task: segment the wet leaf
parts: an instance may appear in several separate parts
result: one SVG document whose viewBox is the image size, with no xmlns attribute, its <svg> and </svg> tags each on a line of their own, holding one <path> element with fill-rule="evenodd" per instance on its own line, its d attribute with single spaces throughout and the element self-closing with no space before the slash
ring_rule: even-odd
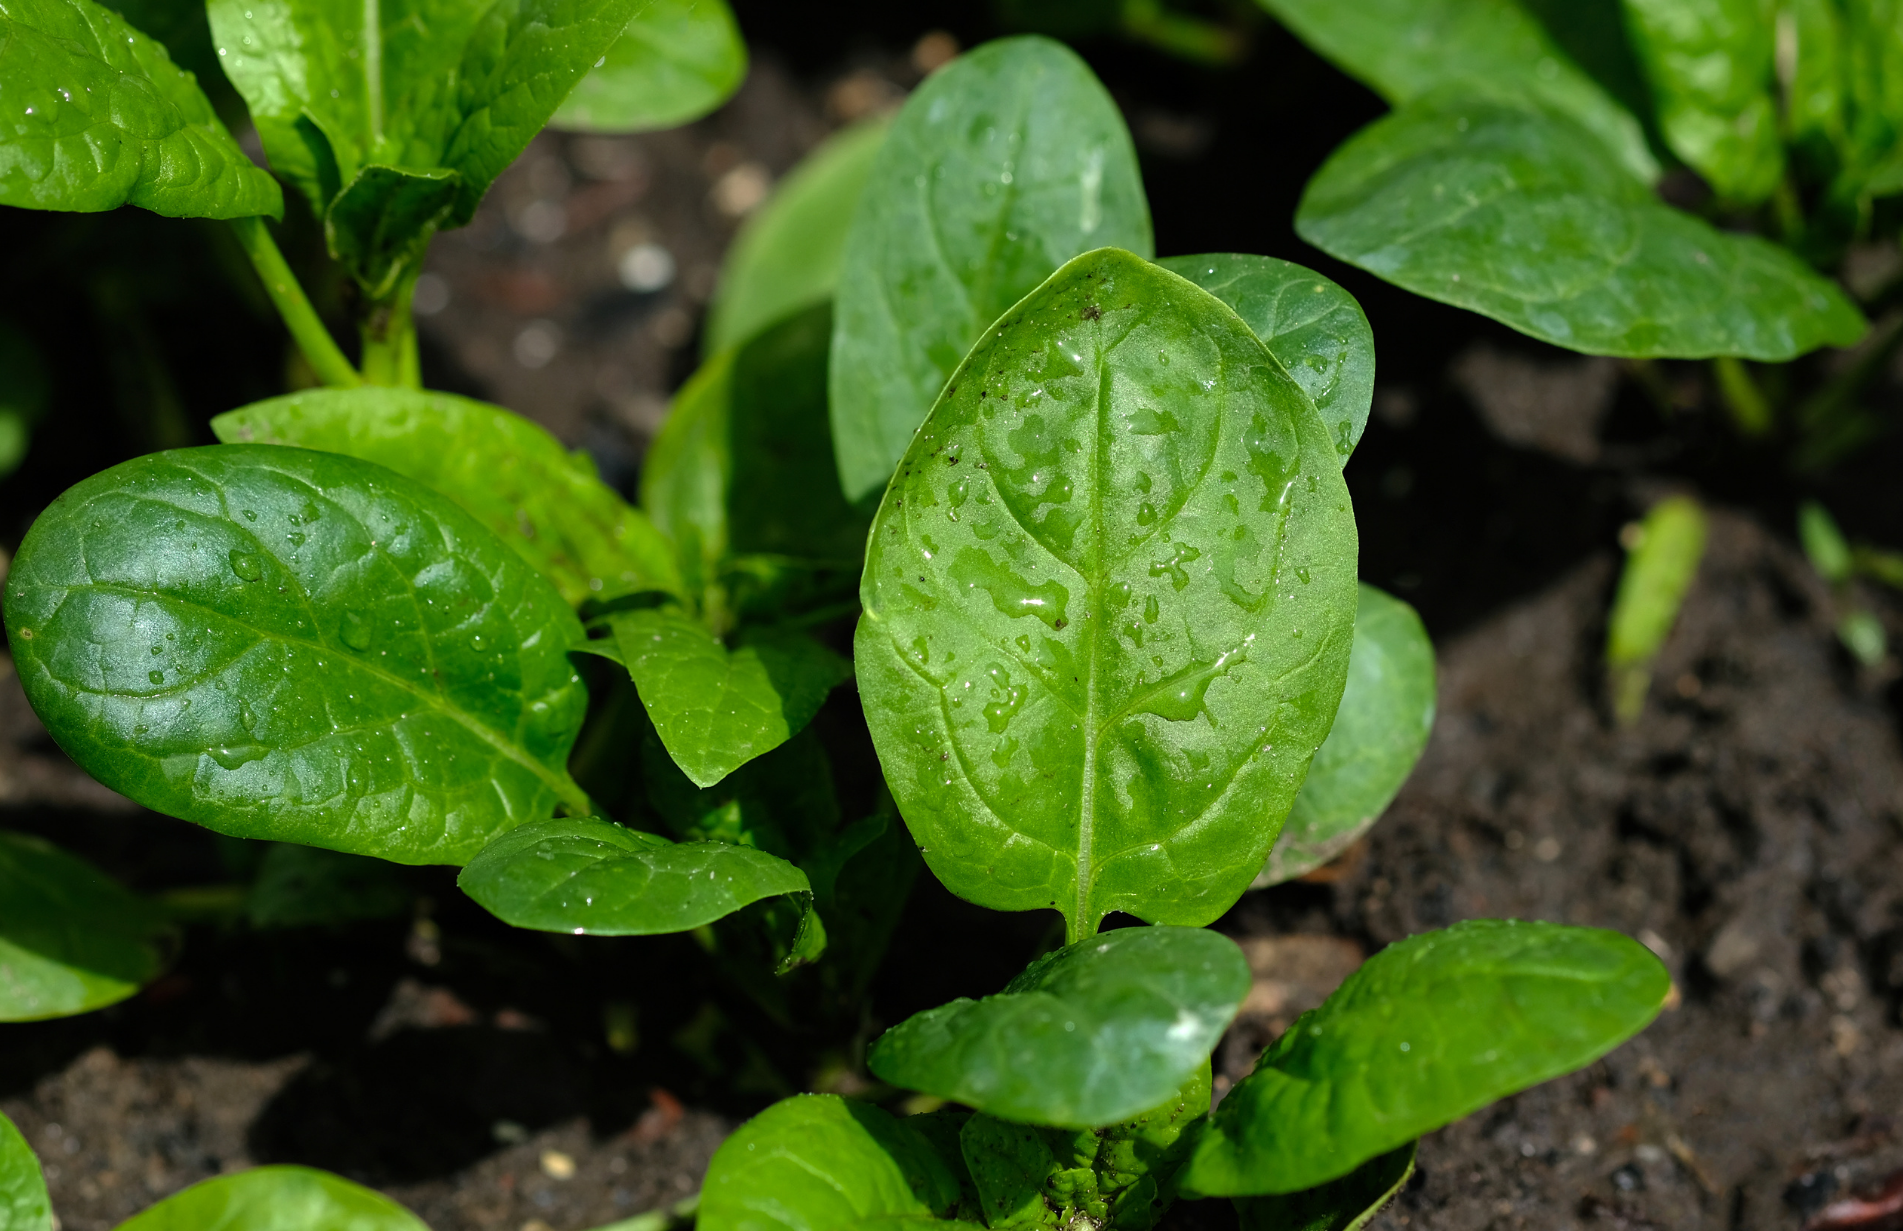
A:
<svg viewBox="0 0 1903 1231">
<path fill-rule="evenodd" d="M 1346 687 L 1328 738 L 1319 751 L 1257 884 L 1273 884 L 1298 877 L 1334 858 L 1366 832 L 1394 798 L 1424 751 L 1433 723 L 1436 697 L 1434 649 L 1418 616 L 1409 605 L 1363 583 L 1359 589 L 1355 636 Z"/>
<path fill-rule="evenodd" d="M 1322 249 L 1416 293 L 1482 313 L 1534 337 L 1584 353 L 1661 357 L 1731 355 L 1781 362 L 1823 345 L 1848 346 L 1867 328 L 1863 317 L 1836 285 L 1814 273 L 1793 254 L 1757 237 L 1718 231 L 1702 220 L 1665 205 L 1568 120 L 1555 114 L 1454 96 L 1416 103 L 1363 129 L 1335 152 L 1309 184 L 1295 220 L 1299 234 Z"/>
<path fill-rule="evenodd" d="M 1148 257 L 1152 250 L 1150 220 L 1131 140 L 1116 106 L 1082 60 L 1058 43 L 1035 35 L 993 41 L 953 61 L 913 92 L 879 151 L 848 233 L 839 281 L 831 376 L 831 405 L 841 484 L 854 503 L 883 487 L 954 368 L 988 326 L 1068 259 L 1090 249 L 1115 245 Z"/>
<path fill-rule="evenodd" d="M 746 47 L 726 0 L 647 0 L 600 62 L 591 67 L 555 112 L 550 126 L 575 132 L 628 133 L 673 127 L 707 114 L 734 93 L 747 73 Z"/>
<path fill-rule="evenodd" d="M 126 999 L 162 970 L 166 924 L 158 909 L 120 886 L 88 862 L 34 837 L 0 830 L 0 1021 L 44 1020 L 88 1012 Z"/>
<path fill-rule="evenodd" d="M 1652 87 L 1662 131 L 1673 151 L 1706 179 L 1721 196 L 1743 205 L 1765 201 L 1778 184 L 1784 167 L 1773 67 L 1777 0 L 1623 0 L 1629 30 Z"/>
<path fill-rule="evenodd" d="M 39 1161 L 18 1129 L 4 1114 L 0 1114 L 0 1226 L 9 1231 L 54 1231 L 50 1202 Z"/>
<path fill-rule="evenodd" d="M 1250 988 L 1249 967 L 1233 940 L 1196 927 L 1119 928 L 1041 957 L 997 995 L 976 1001 L 961 999 L 914 1016 L 877 1039 L 867 1056 L 868 1068 L 886 1082 L 946 1098 L 1003 1119 L 1086 1130 L 1111 1125 L 1163 1104 L 1201 1069 Z"/>
<path fill-rule="evenodd" d="M 265 1166 L 205 1180 L 167 1198 L 120 1224 L 116 1231 L 429 1231 L 417 1217 L 388 1197 L 327 1172 L 296 1166 Z"/>
<path fill-rule="evenodd" d="M 256 403 L 213 418 L 211 426 L 221 441 L 293 445 L 356 457 L 393 469 L 453 499 L 502 538 L 557 586 L 571 604 L 649 590 L 679 593 L 683 584 L 669 547 L 648 520 L 599 479 L 591 458 L 567 450 L 541 426 L 499 407 L 448 394 L 404 388 L 313 389 Z"/>
<path fill-rule="evenodd" d="M 339 455 L 267 445 L 223 445 L 142 456 L 87 479 L 54 501 L 26 535 L 5 586 L 5 623 L 26 696 L 62 748 L 98 780 L 149 807 L 236 836 L 275 839 L 412 863 L 462 863 L 499 831 L 549 815 L 558 803 L 585 812 L 589 804 L 563 768 L 587 701 L 567 654 L 583 630 L 558 593 L 492 533 L 447 498 L 383 467 Z"/>
<path fill-rule="evenodd" d="M 1671 983 L 1663 967 L 1644 947 L 1620 934 L 1599 929 L 1499 920 L 1472 920 L 1392 944 L 1362 965 L 1320 1008 L 1300 1017 L 1221 1103 L 1184 1174 L 1184 1189 L 1207 1196 L 1294 1193 L 1348 1174 L 1363 1163 L 1498 1099 L 1590 1063 L 1639 1031 L 1657 1015 Z"/>
<path fill-rule="evenodd" d="M 116 11 L 89 0 L 11 0 L 0 14 L 0 74 L 10 119 L 0 134 L 0 206 L 90 212 L 132 204 L 166 216 L 226 218 L 282 213 L 282 195 L 275 181 L 248 158 L 227 131 L 191 74 L 174 65 L 163 46 L 128 24 Z"/>
<path fill-rule="evenodd" d="M 1345 1176 L 1310 1189 L 1283 1195 L 1241 1198 L 1235 1202 L 1241 1231 L 1359 1231 L 1398 1194 L 1414 1172 L 1416 1147 L 1412 1142 L 1372 1159 Z"/>
<path fill-rule="evenodd" d="M 331 925 L 358 920 L 387 918 L 407 912 L 413 897 L 398 871 L 385 861 L 287 843 L 276 843 L 265 854 L 244 905 L 251 926 L 262 929 Z"/>
<path fill-rule="evenodd" d="M 1310 402 L 1235 315 L 1195 286 L 1130 254 L 1107 249 L 1070 262 L 971 351 L 912 446 L 874 521 L 854 661 L 870 728 L 893 794 L 930 867 L 953 892 L 996 910 L 1060 909 L 1079 940 L 1113 909 L 1154 922 L 1201 925 L 1220 915 L 1257 873 L 1337 708 L 1353 636 L 1355 529 L 1333 439 Z"/>
<path fill-rule="evenodd" d="M 1209 291 L 1238 314 L 1309 397 L 1333 433 L 1343 466 L 1363 433 L 1371 407 L 1375 369 L 1375 350 L 1371 328 L 1357 301 L 1337 284 L 1299 265 L 1269 257 L 1237 254 L 1211 254 L 1163 259 L 1157 263 Z"/>
</svg>

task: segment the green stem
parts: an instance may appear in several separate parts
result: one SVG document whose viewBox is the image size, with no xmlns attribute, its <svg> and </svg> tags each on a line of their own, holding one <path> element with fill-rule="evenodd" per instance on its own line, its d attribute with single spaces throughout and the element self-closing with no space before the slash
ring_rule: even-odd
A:
<svg viewBox="0 0 1903 1231">
<path fill-rule="evenodd" d="M 420 388 L 420 368 L 412 308 L 413 291 L 420 269 L 412 268 L 401 277 L 389 297 L 374 304 L 363 324 L 363 374 L 366 384 Z"/>
<path fill-rule="evenodd" d="M 363 381 L 321 321 L 271 235 L 264 218 L 255 216 L 231 219 L 232 230 L 256 270 L 266 292 L 313 371 L 327 385 L 346 388 L 360 385 Z"/>
<path fill-rule="evenodd" d="M 1768 400 L 1742 361 L 1733 356 L 1720 356 L 1711 361 L 1722 400 L 1740 434 L 1748 438 L 1761 438 L 1773 427 L 1773 410 Z"/>
</svg>

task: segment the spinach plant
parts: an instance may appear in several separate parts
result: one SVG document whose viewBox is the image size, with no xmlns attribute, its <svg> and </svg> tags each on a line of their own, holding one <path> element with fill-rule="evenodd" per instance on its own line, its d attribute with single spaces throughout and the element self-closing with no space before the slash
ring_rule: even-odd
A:
<svg viewBox="0 0 1903 1231">
<path fill-rule="evenodd" d="M 883 1032 L 865 1058 L 874 1077 L 942 1105 L 910 1118 L 828 1094 L 788 1098 L 747 1123 L 715 1157 L 697 1214 L 704 1227 L 844 1228 L 896 1216 L 987 1225 L 1149 1227 L 1177 1197 L 1235 1197 L 1253 1227 L 1356 1226 L 1406 1179 L 1417 1136 L 1502 1096 L 1586 1063 L 1647 1024 L 1669 988 L 1662 966 L 1634 941 L 1597 929 L 1479 919 L 1389 946 L 1279 1040 L 1212 1113 L 1211 1052 L 1250 985 L 1239 949 L 1208 927 L 1253 884 L 1297 875 L 1334 854 L 1384 808 L 1422 750 L 1433 711 L 1432 649 L 1407 606 L 1356 583 L 1356 525 L 1342 471 L 1367 422 L 1373 339 L 1355 301 L 1314 272 L 1264 256 L 1153 257 L 1148 212 L 1129 135 L 1101 84 L 1061 45 L 1028 36 L 983 46 L 926 81 L 891 124 L 831 146 L 735 250 L 715 349 L 678 397 L 630 505 L 544 432 L 496 407 L 398 385 L 311 390 L 239 409 L 213 423 L 223 444 L 143 456 L 81 482 L 46 509 L 22 543 L 6 587 L 5 624 L 26 694 L 62 747 L 100 780 L 148 806 L 221 832 L 406 863 L 460 864 L 463 891 L 511 925 L 568 934 L 694 933 L 783 1027 L 862 996 L 920 861 L 958 895 L 990 909 L 1057 911 L 1065 939 L 992 997 L 946 1003 Z M 264 1169 L 192 1189 L 140 1216 L 156 1225 L 202 1221 L 214 1201 L 248 1227 L 266 1211 L 364 1206 L 366 1225 L 409 1225 L 332 1178 Z M 351 191 L 453 220 L 486 162 L 378 163 L 374 141 L 352 154 Z M 852 681 L 883 779 L 864 815 L 844 816 L 818 711 Z M 399 299 L 417 248 L 377 241 L 355 267 Z M 130 952 L 146 934 L 104 896 L 67 926 L 110 930 Z M 808 250 L 799 218 L 844 212 L 836 264 Z M 34 952 L 91 971 L 86 951 Z M 356 196 L 328 204 L 342 235 Z M 5 1191 L 36 1196 L 21 1163 Z M 494 53 L 510 23 L 470 41 Z"/>
</svg>

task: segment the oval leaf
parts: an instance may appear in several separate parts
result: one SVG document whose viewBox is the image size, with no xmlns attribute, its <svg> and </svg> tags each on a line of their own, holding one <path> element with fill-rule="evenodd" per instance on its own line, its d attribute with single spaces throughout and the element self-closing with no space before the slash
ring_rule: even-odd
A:
<svg viewBox="0 0 1903 1231">
<path fill-rule="evenodd" d="M 1412 1142 L 1368 1161 L 1347 1175 L 1314 1188 L 1288 1194 L 1237 1199 L 1235 1203 L 1241 1231 L 1361 1231 L 1399 1192 L 1415 1171 L 1416 1144 Z"/>
<path fill-rule="evenodd" d="M 1058 908 L 1081 939 L 1112 909 L 1154 922 L 1200 925 L 1218 917 L 1257 874 L 1338 704 L 1353 635 L 1355 528 L 1332 437 L 1305 396 L 1232 311 L 1188 282 L 1130 254 L 1107 249 L 1069 263 L 975 347 L 915 440 L 879 511 L 869 544 L 854 662 L 870 729 L 895 797 L 931 868 L 954 893 L 998 910 Z"/>
<path fill-rule="evenodd" d="M 162 970 L 166 924 L 160 912 L 80 858 L 28 835 L 0 831 L 0 1021 L 42 1020 L 88 1012 L 126 999 Z"/>
<path fill-rule="evenodd" d="M 1000 994 L 977 1001 L 962 999 L 915 1016 L 879 1037 L 868 1054 L 867 1065 L 882 1080 L 965 1104 L 1003 1119 L 1043 1125 L 1096 1129 L 1162 1105 L 1208 1062 L 1209 1055 L 1250 988 L 1249 968 L 1236 944 L 1220 934 L 1192 927 L 1119 928 L 1039 958 Z"/>
<path fill-rule="evenodd" d="M 1372 330 L 1358 302 L 1338 285 L 1304 267 L 1270 257 L 1238 254 L 1214 254 L 1163 259 L 1157 263 L 1210 292 L 1237 313 L 1307 394 L 1333 433 L 1343 466 L 1364 432 L 1371 406 L 1376 368 Z"/>
<path fill-rule="evenodd" d="M 811 893 L 806 875 L 793 865 L 762 851 L 718 842 L 677 843 L 595 818 L 563 818 L 531 823 L 500 836 L 459 873 L 458 886 L 494 915 L 515 927 L 589 935 L 646 935 L 686 931 L 714 921 L 757 901 L 779 895 Z"/>
<path fill-rule="evenodd" d="M 50 1201 L 38 1159 L 16 1126 L 4 1114 L 0 1114 L 0 1226 L 9 1231 L 52 1231 L 53 1225 Z"/>
<path fill-rule="evenodd" d="M 738 27 L 724 0 L 649 0 L 603 57 L 584 76 L 554 114 L 549 126 L 574 132 L 629 133 L 678 126 L 708 113 L 734 93 L 747 73 L 747 52 Z"/>
<path fill-rule="evenodd" d="M 202 1181 L 150 1207 L 119 1225 L 116 1231 L 429 1231 L 421 1220 L 390 1198 L 327 1172 L 296 1166 L 266 1166 Z"/>
<path fill-rule="evenodd" d="M 1148 256 L 1152 250 L 1150 221 L 1132 142 L 1114 103 L 1081 59 L 1058 43 L 1033 35 L 989 42 L 930 77 L 907 101 L 877 157 L 848 232 L 839 283 L 831 375 L 831 408 L 841 484 L 854 503 L 885 484 L 948 377 L 982 331 L 1061 264 L 1088 249 L 1114 245 Z"/>
<path fill-rule="evenodd" d="M 1758 0 L 1623 0 L 1627 26 L 1656 100 L 1660 128 L 1671 150 L 1702 175 L 1723 198 L 1746 206 L 1764 201 L 1780 183 L 1784 168 L 1774 55 L 1778 24 L 1773 4 Z"/>
<path fill-rule="evenodd" d="M 130 26 L 117 12 L 91 0 L 11 0 L 0 12 L 0 82 L 4 82 L 8 122 L 0 127 L 0 206 L 90 212 L 132 204 L 166 216 L 226 218 L 282 213 L 282 194 L 271 176 L 252 162 L 226 130 L 191 74 L 175 66 L 162 45 Z"/>
<path fill-rule="evenodd" d="M 45 510 L 24 539 L 5 588 L 5 624 L 26 695 L 61 747 L 97 779 L 151 808 L 236 836 L 278 839 L 411 863 L 463 863 L 499 831 L 549 815 L 558 802 L 582 812 L 589 804 L 563 768 L 585 710 L 586 694 L 566 654 L 583 632 L 559 594 L 503 543 L 449 499 L 380 466 L 332 454 L 267 445 L 225 445 L 155 454 L 124 463 L 74 486 Z"/>
<path fill-rule="evenodd" d="M 1424 750 L 1433 724 L 1436 697 L 1434 649 L 1418 616 L 1409 605 L 1365 584 L 1361 586 L 1347 683 L 1329 735 L 1316 757 L 1256 887 L 1296 878 L 1333 859 L 1369 829 L 1397 794 Z"/>
<path fill-rule="evenodd" d="M 1695 358 L 1726 354 L 1779 362 L 1824 345 L 1847 346 L 1862 336 L 1867 323 L 1841 290 L 1785 250 L 1756 237 L 1727 233 L 1662 203 L 1573 123 L 1553 114 L 1456 96 L 1416 103 L 1365 128 L 1335 152 L 1308 185 L 1296 217 L 1297 232 L 1320 248 L 1418 294 L 1481 313 L 1537 338 L 1581 352 L 1624 356 Z"/>
<path fill-rule="evenodd" d="M 1642 1029 L 1658 1014 L 1671 982 L 1652 953 L 1623 935 L 1598 929 L 1477 919 L 1390 945 L 1359 968 L 1320 1008 L 1300 1017 L 1222 1102 L 1185 1173 L 1184 1188 L 1205 1195 L 1292 1193 L 1346 1175 L 1364 1162 L 1496 1100 L 1589 1063 Z"/>
<path fill-rule="evenodd" d="M 569 450 L 538 424 L 499 407 L 453 395 L 411 389 L 364 387 L 312 390 L 255 403 L 213 418 L 212 428 L 222 442 L 283 444 L 344 454 L 388 467 L 452 498 L 505 540 L 558 587 L 571 604 L 647 590 L 681 593 L 680 574 L 666 543 L 648 520 L 599 479 L 591 458 Z"/>
</svg>

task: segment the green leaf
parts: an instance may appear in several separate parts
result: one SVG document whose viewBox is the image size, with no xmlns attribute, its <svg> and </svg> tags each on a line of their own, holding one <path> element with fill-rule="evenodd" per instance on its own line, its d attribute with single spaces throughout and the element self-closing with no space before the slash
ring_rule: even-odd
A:
<svg viewBox="0 0 1903 1231">
<path fill-rule="evenodd" d="M 718 841 L 753 847 L 808 866 L 811 854 L 826 845 L 839 824 L 840 815 L 831 768 L 823 747 L 810 726 L 771 751 L 750 761 L 712 787 L 700 789 L 676 766 L 643 711 L 639 744 L 640 778 L 649 806 L 680 841 Z"/>
<path fill-rule="evenodd" d="M 889 785 L 930 867 L 954 893 L 996 910 L 1060 909 L 1079 940 L 1113 909 L 1153 922 L 1204 925 L 1225 911 L 1258 871 L 1336 710 L 1352 643 L 1356 531 L 1332 436 L 1301 391 L 1232 312 L 1194 285 L 1130 254 L 1108 249 L 1071 261 L 974 348 L 921 430 L 881 506 L 870 541 L 854 655 L 862 702 Z"/>
<path fill-rule="evenodd" d="M 778 185 L 772 195 L 747 221 L 728 248 L 704 330 L 704 353 L 711 355 L 742 342 L 791 312 L 831 298 L 837 283 L 849 223 L 888 127 L 888 120 L 875 117 L 839 131 L 814 148 Z"/>
<path fill-rule="evenodd" d="M 1706 517 L 1696 500 L 1685 495 L 1662 500 L 1649 511 L 1632 538 L 1608 622 L 1606 661 L 1612 675 L 1613 704 L 1617 718 L 1628 723 L 1639 718 L 1650 681 L 1650 664 L 1665 644 L 1696 574 L 1707 541 Z"/>
<path fill-rule="evenodd" d="M 1447 87 L 1503 102 L 1526 101 L 1567 116 L 1597 139 L 1596 144 L 1628 174 L 1649 182 L 1660 173 L 1637 120 L 1592 79 L 1582 72 L 1518 0 L 1366 0 L 1349 6 L 1325 0 L 1257 0 L 1314 49 L 1398 107 Z"/>
<path fill-rule="evenodd" d="M 631 508 L 600 479 L 586 454 L 569 452 L 541 426 L 499 407 L 451 395 L 409 388 L 314 389 L 252 404 L 211 420 L 220 441 L 293 445 L 352 456 L 390 468 L 450 497 L 499 535 L 558 587 L 571 604 L 649 590 L 680 593 L 682 584 L 670 549 L 643 513 Z"/>
<path fill-rule="evenodd" d="M 1247 963 L 1232 940 L 1196 927 L 1119 928 L 1039 958 L 999 994 L 976 1002 L 964 998 L 917 1015 L 879 1037 L 867 1055 L 868 1068 L 886 1082 L 950 1099 L 1003 1119 L 1084 1129 L 1110 1125 L 1160 1105 L 1184 1086 L 1207 1058 L 1251 986 Z"/>
<path fill-rule="evenodd" d="M 841 486 L 854 503 L 883 487 L 954 368 L 987 327 L 1067 260 L 1087 250 L 1114 245 L 1148 257 L 1152 251 L 1150 219 L 1131 140 L 1115 104 L 1081 59 L 1059 44 L 1035 35 L 986 43 L 927 79 L 909 98 L 879 152 L 851 223 L 840 273 L 831 372 L 831 407 Z"/>
<path fill-rule="evenodd" d="M 1844 19 L 1842 45 L 1851 151 L 1846 176 L 1855 187 L 1878 196 L 1903 190 L 1903 54 L 1903 11 L 1889 0 L 1850 0 L 1838 8 Z"/>
<path fill-rule="evenodd" d="M 1588 1064 L 1639 1031 L 1656 1016 L 1671 984 L 1663 966 L 1644 947 L 1620 934 L 1598 929 L 1498 920 L 1472 920 L 1390 945 L 1361 966 L 1320 1008 L 1300 1017 L 1216 1110 L 1183 1177 L 1184 1189 L 1212 1197 L 1298 1192 L 1348 1174 L 1361 1164 L 1505 1096 Z"/>
<path fill-rule="evenodd" d="M 887 798 L 879 811 L 848 826 L 804 864 L 814 884 L 816 905 L 829 922 L 829 967 L 855 1002 L 862 996 L 885 955 L 922 863 L 917 850 Z"/>
<path fill-rule="evenodd" d="M 1212 254 L 1164 259 L 1156 263 L 1209 291 L 1238 314 L 1314 403 L 1323 420 L 1333 431 L 1343 466 L 1364 431 L 1371 407 L 1375 369 L 1373 333 L 1358 302 L 1337 284 L 1300 265 L 1265 256 L 1233 254 Z"/>
<path fill-rule="evenodd" d="M 38 1159 L 16 1126 L 4 1114 L 0 1114 L 0 1227 L 8 1231 L 53 1231 L 54 1226 L 49 1198 Z"/>
<path fill-rule="evenodd" d="M 1310 1189 L 1283 1195 L 1239 1198 L 1235 1203 L 1241 1231 L 1359 1231 L 1397 1195 L 1414 1173 L 1416 1145 L 1412 1142 L 1372 1159 L 1345 1176 Z"/>
<path fill-rule="evenodd" d="M 1779 362 L 1824 345 L 1847 346 L 1862 336 L 1867 323 L 1841 290 L 1783 249 L 1756 237 L 1727 233 L 1663 204 L 1572 123 L 1557 114 L 1450 95 L 1417 103 L 1368 126 L 1337 150 L 1309 183 L 1296 217 L 1297 232 L 1325 251 L 1424 296 L 1482 313 L 1537 338 L 1578 351 L 1636 357 L 1701 357 L 1726 354 Z"/>
<path fill-rule="evenodd" d="M 0 1021 L 44 1020 L 84 1013 L 125 1000 L 162 970 L 168 929 L 158 909 L 126 890 L 84 860 L 29 835 L 0 831 Z"/>
<path fill-rule="evenodd" d="M 12 474 L 26 457 L 33 429 L 44 415 L 50 400 L 51 382 L 38 348 L 30 337 L 4 320 L 0 320 L 0 477 Z"/>
<path fill-rule="evenodd" d="M 0 205 L 91 213 L 132 204 L 166 216 L 226 218 L 283 213 L 278 185 L 246 156 L 221 123 L 191 74 L 175 66 L 162 45 L 133 28 L 117 13 L 91 0 L 10 0 L 0 15 L 0 104 L 10 118 L 0 136 Z"/>
<path fill-rule="evenodd" d="M 1785 0 L 1784 8 L 1795 43 L 1788 88 L 1787 119 L 1792 144 L 1798 146 L 1819 141 L 1827 151 L 1843 151 L 1847 137 L 1847 75 L 1845 70 L 1844 17 L 1833 0 Z"/>
<path fill-rule="evenodd" d="M 453 171 L 434 169 L 416 171 L 381 165 L 367 165 L 339 191 L 323 221 L 329 251 L 357 277 L 372 301 L 388 298 L 404 276 L 419 266 L 431 236 L 449 217 L 460 189 L 460 177 Z"/>
<path fill-rule="evenodd" d="M 587 701 L 567 654 L 583 630 L 558 593 L 487 529 L 445 497 L 383 467 L 338 455 L 268 445 L 221 445 L 138 457 L 84 481 L 55 500 L 27 533 L 6 584 L 4 619 L 26 696 L 62 748 L 98 780 L 149 807 L 235 836 L 276 839 L 411 863 L 463 863 L 499 831 L 547 816 L 557 803 L 585 812 L 589 803 L 563 769 Z"/>
<path fill-rule="evenodd" d="M 395 869 L 385 861 L 288 843 L 276 843 L 265 854 L 244 905 L 251 926 L 260 929 L 289 928 L 386 918 L 406 912 L 413 896 Z"/>
<path fill-rule="evenodd" d="M 1394 798 L 1424 751 L 1433 723 L 1436 702 L 1434 649 L 1418 616 L 1409 605 L 1365 584 L 1361 586 L 1347 684 L 1329 736 L 1317 754 L 1257 885 L 1273 884 L 1296 878 L 1334 858 L 1366 832 Z"/>
<path fill-rule="evenodd" d="M 592 66 L 552 116 L 551 126 L 572 131 L 626 133 L 673 127 L 707 114 L 733 94 L 747 74 L 747 52 L 740 31 L 724 0 L 648 0 L 601 60 Z"/>
<path fill-rule="evenodd" d="M 718 842 L 676 843 L 595 818 L 561 818 L 527 824 L 500 836 L 469 862 L 458 877 L 458 885 L 483 907 L 513 926 L 545 931 L 595 935 L 646 935 L 686 931 L 710 923 L 761 899 L 791 894 L 811 895 L 807 877 L 797 867 L 765 852 Z"/>
<path fill-rule="evenodd" d="M 1821 578 L 1833 585 L 1841 585 L 1850 581 L 1855 573 L 1855 562 L 1853 552 L 1834 520 L 1823 505 L 1815 501 L 1805 501 L 1798 509 L 1798 525 L 1799 539 L 1808 559 Z"/>
<path fill-rule="evenodd" d="M 390 1198 L 329 1173 L 299 1166 L 266 1166 L 204 1180 L 150 1207 L 119 1225 L 116 1231 L 429 1231 L 417 1217 Z"/>
<path fill-rule="evenodd" d="M 805 636 L 765 630 L 729 650 L 701 624 L 672 607 L 616 613 L 608 618 L 619 653 L 663 745 L 680 769 L 699 787 L 710 787 L 745 763 L 786 741 L 810 722 L 833 687 L 851 677 L 852 665 Z"/>
<path fill-rule="evenodd" d="M 1781 179 L 1784 163 L 1774 91 L 1775 0 L 1623 0 L 1632 39 L 1654 90 L 1662 132 L 1673 151 L 1704 176 L 1721 197 L 1743 204 L 1755 204 L 1768 198 Z"/>
<path fill-rule="evenodd" d="M 803 1095 L 778 1102 L 740 1127 L 713 1156 L 703 1184 L 697 1222 L 698 1231 L 840 1231 L 872 1225 L 894 1226 L 893 1220 L 941 1220 L 955 1208 L 960 1193 L 955 1161 L 944 1158 L 918 1130 L 873 1106 L 830 1095 Z M 928 1223 L 936 1231 L 959 1231 L 970 1224 L 940 1221 Z"/>
</svg>

